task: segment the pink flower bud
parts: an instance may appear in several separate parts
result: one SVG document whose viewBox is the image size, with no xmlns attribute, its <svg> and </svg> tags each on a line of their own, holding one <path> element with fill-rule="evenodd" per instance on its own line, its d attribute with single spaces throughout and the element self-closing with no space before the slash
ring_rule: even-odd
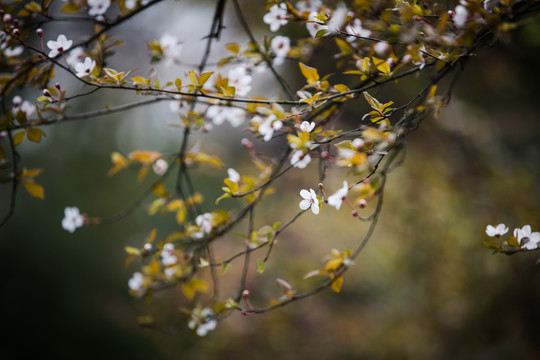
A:
<svg viewBox="0 0 540 360">
<path fill-rule="evenodd" d="M 360 199 L 357 204 L 360 208 L 365 208 L 367 205 L 367 201 L 364 199 Z"/>
<path fill-rule="evenodd" d="M 39 27 L 36 31 L 36 34 L 40 37 L 44 36 L 43 35 L 43 30 L 40 28 Z"/>
</svg>

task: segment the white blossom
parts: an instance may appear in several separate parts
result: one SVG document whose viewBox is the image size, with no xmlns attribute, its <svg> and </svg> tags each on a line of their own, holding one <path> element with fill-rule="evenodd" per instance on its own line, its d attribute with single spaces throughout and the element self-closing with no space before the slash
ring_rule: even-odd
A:
<svg viewBox="0 0 540 360">
<path fill-rule="evenodd" d="M 175 250 L 174 245 L 170 243 L 168 243 L 163 246 L 163 248 L 161 252 L 162 261 L 163 265 L 167 266 L 176 264 L 178 260 L 178 259 L 174 250 Z"/>
<path fill-rule="evenodd" d="M 128 287 L 139 296 L 143 294 L 144 293 L 146 288 L 143 274 L 139 272 L 135 272 L 132 277 L 128 280 Z"/>
<path fill-rule="evenodd" d="M 268 141 L 272 138 L 274 131 L 281 129 L 282 125 L 283 125 L 281 121 L 277 119 L 275 115 L 271 114 L 263 121 L 261 123 L 258 130 L 261 135 L 263 135 L 263 140 L 267 142 Z"/>
<path fill-rule="evenodd" d="M 328 204 L 335 207 L 338 211 L 339 210 L 342 204 L 342 203 L 346 196 L 348 192 L 348 185 L 347 181 L 343 181 L 343 187 L 341 188 L 336 192 L 328 197 Z"/>
<path fill-rule="evenodd" d="M 252 75 L 248 74 L 245 66 L 241 65 L 229 70 L 228 75 L 228 82 L 229 86 L 233 86 L 235 89 L 235 94 L 241 96 L 246 96 L 251 89 Z"/>
<path fill-rule="evenodd" d="M 313 122 L 303 121 L 298 127 L 301 132 L 310 132 L 314 129 L 316 125 L 315 122 Z"/>
<path fill-rule="evenodd" d="M 310 12 L 318 11 L 322 6 L 322 0 L 305 0 L 301 1 L 298 1 L 295 6 L 299 13 Z"/>
<path fill-rule="evenodd" d="M 196 223 L 204 234 L 209 234 L 212 230 L 212 214 L 210 213 L 204 213 L 206 214 L 198 215 L 196 218 Z"/>
<path fill-rule="evenodd" d="M 174 63 L 180 63 L 180 57 L 182 49 L 182 45 L 179 41 L 177 37 L 167 33 L 166 33 L 161 36 L 159 43 L 166 61 L 166 65 L 170 65 Z"/>
<path fill-rule="evenodd" d="M 271 32 L 276 32 L 280 27 L 288 23 L 287 11 L 287 7 L 285 3 L 281 3 L 272 6 L 269 10 L 269 12 L 264 15 L 263 18 L 264 23 L 269 24 Z"/>
<path fill-rule="evenodd" d="M 80 214 L 78 207 L 66 207 L 64 211 L 65 215 L 62 221 L 62 227 L 67 231 L 72 233 L 78 228 L 83 226 L 84 222 L 84 216 Z"/>
<path fill-rule="evenodd" d="M 13 98 L 13 108 L 12 110 L 13 114 L 17 114 L 17 112 L 21 111 L 27 115 L 25 116 L 28 116 L 32 114 L 35 110 L 35 109 L 34 105 L 27 101 L 23 101 L 21 97 L 18 95 Z"/>
<path fill-rule="evenodd" d="M 75 67 L 75 65 L 81 62 L 84 62 L 86 56 L 85 52 L 81 46 L 78 46 L 78 47 L 71 49 L 66 59 L 67 62 L 70 66 Z"/>
<path fill-rule="evenodd" d="M 165 174 L 168 168 L 168 162 L 164 159 L 160 158 L 155 161 L 152 166 L 154 173 L 161 176 L 161 175 Z"/>
<path fill-rule="evenodd" d="M 311 161 L 311 156 L 308 154 L 304 154 L 302 150 L 297 150 L 292 154 L 291 159 L 291 164 L 295 167 L 300 169 L 304 169 Z"/>
<path fill-rule="evenodd" d="M 61 34 L 60 34 L 57 39 L 56 41 L 50 39 L 47 43 L 48 48 L 51 49 L 51 50 L 48 55 L 50 58 L 54 58 L 61 53 L 62 53 L 70 48 L 73 42 L 72 40 L 68 40 L 65 35 Z"/>
<path fill-rule="evenodd" d="M 201 310 L 199 307 L 193 310 L 190 321 L 188 322 L 188 326 L 191 330 L 196 329 L 197 336 L 204 336 L 210 331 L 214 330 L 217 325 L 217 321 L 213 317 L 213 311 L 209 308 L 205 308 Z"/>
<path fill-rule="evenodd" d="M 455 13 L 453 18 L 454 22 L 457 27 L 463 27 L 466 22 L 468 15 L 468 11 L 466 7 L 462 5 L 457 5 L 455 9 Z"/>
<path fill-rule="evenodd" d="M 302 210 L 306 210 L 311 207 L 313 214 L 317 215 L 319 212 L 319 201 L 316 194 L 312 188 L 310 191 L 303 189 L 300 192 L 300 194 L 303 199 L 299 204 L 299 206 Z"/>
<path fill-rule="evenodd" d="M 87 3 L 90 8 L 88 12 L 89 16 L 95 16 L 102 15 L 107 11 L 110 6 L 111 2 L 110 0 L 88 0 Z"/>
<path fill-rule="evenodd" d="M 89 57 L 84 58 L 84 62 L 80 62 L 76 64 L 75 65 L 76 76 L 80 78 L 85 77 L 91 75 L 96 65 L 96 61 Z"/>
<path fill-rule="evenodd" d="M 306 22 L 306 28 L 312 37 L 316 37 L 316 34 L 321 30 L 328 30 L 328 26 L 323 24 L 320 20 L 315 17 L 319 14 L 315 11 L 311 13 L 310 14 L 308 18 L 308 22 Z"/>
<path fill-rule="evenodd" d="M 285 36 L 277 36 L 272 39 L 271 44 L 271 49 L 276 56 L 274 59 L 274 65 L 278 66 L 282 64 L 290 50 L 290 39 Z"/>
<path fill-rule="evenodd" d="M 246 115 L 244 110 L 239 108 L 231 107 L 217 105 L 213 105 L 208 108 L 206 113 L 206 117 L 212 120 L 215 125 L 220 125 L 227 121 L 234 127 L 238 127 L 245 121 Z"/>
<path fill-rule="evenodd" d="M 2 50 L 3 54 L 7 57 L 13 57 L 21 55 L 25 47 L 21 46 L 10 48 L 12 47 L 6 47 L 6 48 Z"/>
<path fill-rule="evenodd" d="M 518 228 L 514 229 L 514 235 L 521 246 L 521 248 L 525 248 L 528 250 L 533 250 L 537 248 L 540 241 L 540 232 L 534 232 L 533 234 L 530 225 L 526 225 L 521 228 L 522 229 Z"/>
<path fill-rule="evenodd" d="M 353 36 L 348 36 L 346 40 L 349 42 L 353 42 L 359 39 L 356 37 L 368 37 L 371 35 L 371 31 L 362 27 L 362 23 L 360 19 L 354 19 L 354 21 L 346 26 L 346 33 L 347 33 Z"/>
<path fill-rule="evenodd" d="M 498 237 L 503 235 L 507 233 L 509 229 L 505 224 L 501 223 L 502 224 L 499 224 L 495 227 L 491 225 L 487 225 L 486 229 L 485 231 L 488 236 L 493 237 Z"/>
<path fill-rule="evenodd" d="M 241 178 L 239 173 L 234 169 L 233 168 L 229 168 L 227 171 L 228 173 L 228 179 L 233 182 L 236 183 L 238 183 L 239 182 Z"/>
</svg>

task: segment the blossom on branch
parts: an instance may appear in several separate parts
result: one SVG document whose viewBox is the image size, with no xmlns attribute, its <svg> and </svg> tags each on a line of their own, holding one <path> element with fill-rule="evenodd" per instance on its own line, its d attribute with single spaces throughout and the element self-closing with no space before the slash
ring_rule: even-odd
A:
<svg viewBox="0 0 540 360">
<path fill-rule="evenodd" d="M 198 308 L 194 309 L 191 315 L 191 319 L 188 324 L 188 327 L 193 330 L 196 329 L 197 336 L 204 336 L 210 331 L 214 330 L 217 325 L 217 321 L 213 317 L 213 311 L 209 308 L 202 308 L 204 309 Z"/>
<path fill-rule="evenodd" d="M 271 44 L 271 49 L 274 53 L 276 57 L 274 59 L 274 65 L 278 66 L 283 64 L 284 60 L 289 52 L 290 50 L 290 39 L 285 36 L 277 36 L 272 39 Z"/>
<path fill-rule="evenodd" d="M 47 47 L 52 50 L 48 53 L 49 58 L 54 58 L 60 54 L 67 50 L 71 47 L 73 42 L 72 40 L 68 40 L 65 35 L 61 34 L 60 34 L 57 39 L 56 41 L 50 39 L 47 43 Z"/>
<path fill-rule="evenodd" d="M 300 169 L 304 169 L 311 161 L 311 156 L 308 154 L 303 154 L 305 153 L 301 150 L 297 150 L 292 154 L 291 159 L 291 165 L 295 167 Z"/>
<path fill-rule="evenodd" d="M 270 31 L 275 32 L 282 26 L 288 24 L 287 7 L 285 3 L 281 3 L 278 5 L 274 5 L 270 8 L 268 13 L 263 16 L 263 21 L 270 26 Z"/>
<path fill-rule="evenodd" d="M 334 206 L 337 210 L 339 210 L 341 206 L 344 199 L 345 199 L 348 192 L 348 185 L 347 181 L 343 181 L 343 187 L 341 188 L 336 192 L 328 197 L 328 203 L 330 206 Z"/>
<path fill-rule="evenodd" d="M 274 131 L 281 129 L 283 124 L 279 119 L 278 121 L 276 117 L 274 114 L 270 114 L 267 118 L 260 123 L 258 130 L 261 135 L 263 135 L 263 140 L 267 142 L 268 141 L 272 138 Z"/>
<path fill-rule="evenodd" d="M 306 210 L 311 207 L 312 212 L 316 215 L 319 214 L 319 201 L 316 194 L 312 188 L 310 191 L 303 189 L 300 192 L 300 194 L 303 199 L 299 204 L 299 206 L 302 210 Z"/>
<path fill-rule="evenodd" d="M 487 225 L 486 230 L 485 230 L 487 235 L 491 237 L 499 237 L 507 233 L 509 229 L 505 224 L 501 223 L 502 224 L 499 224 L 495 227 L 491 225 Z"/>
<path fill-rule="evenodd" d="M 540 241 L 540 232 L 532 232 L 530 225 L 526 225 L 521 228 L 522 229 L 518 228 L 514 229 L 514 233 L 513 233 L 516 238 L 522 249 L 533 250 L 538 248 L 538 244 Z"/>
<path fill-rule="evenodd" d="M 65 216 L 62 221 L 62 227 L 67 231 L 72 233 L 78 228 L 83 226 L 84 222 L 84 216 L 80 214 L 78 207 L 66 207 L 64 213 L 65 211 Z"/>
<path fill-rule="evenodd" d="M 165 160 L 161 158 L 154 162 L 152 166 L 153 170 L 156 175 L 164 175 L 168 168 L 168 162 Z"/>
<path fill-rule="evenodd" d="M 241 96 L 245 96 L 251 89 L 251 85 L 252 77 L 247 71 L 246 67 L 241 65 L 229 70 L 228 75 L 228 82 L 229 86 L 233 86 L 235 89 L 235 94 Z"/>
<path fill-rule="evenodd" d="M 80 62 L 76 64 L 75 65 L 76 76 L 80 78 L 82 78 L 91 75 L 96 65 L 96 61 L 89 57 L 84 58 L 84 62 Z"/>
<path fill-rule="evenodd" d="M 111 2 L 110 0 L 88 0 L 87 3 L 90 8 L 88 12 L 89 16 L 95 16 L 102 15 L 107 11 L 110 6 Z"/>
</svg>

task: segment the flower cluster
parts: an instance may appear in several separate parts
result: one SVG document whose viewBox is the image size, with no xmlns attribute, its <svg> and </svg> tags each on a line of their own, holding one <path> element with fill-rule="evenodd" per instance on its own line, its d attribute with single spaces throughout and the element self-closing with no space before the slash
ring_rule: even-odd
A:
<svg viewBox="0 0 540 360">
<path fill-rule="evenodd" d="M 531 225 L 526 225 L 521 228 L 515 228 L 513 232 L 513 237 L 507 240 L 507 244 L 511 246 L 518 247 L 522 249 L 529 250 L 534 250 L 539 248 L 540 238 L 540 232 L 532 232 Z M 487 226 L 485 231 L 488 236 L 498 238 L 506 234 L 510 230 L 505 224 L 501 223 L 496 226 L 488 225 Z"/>
<path fill-rule="evenodd" d="M 214 314 L 211 308 L 204 308 L 196 307 L 192 312 L 190 321 L 188 323 L 188 327 L 193 330 L 195 330 L 196 334 L 202 337 L 206 335 L 210 331 L 214 330 L 217 326 L 217 322 L 214 318 Z"/>
<path fill-rule="evenodd" d="M 78 228 L 83 226 L 85 219 L 84 215 L 81 215 L 79 209 L 76 207 L 66 207 L 64 211 L 65 216 L 62 220 L 62 227 L 68 232 L 72 233 Z"/>
</svg>

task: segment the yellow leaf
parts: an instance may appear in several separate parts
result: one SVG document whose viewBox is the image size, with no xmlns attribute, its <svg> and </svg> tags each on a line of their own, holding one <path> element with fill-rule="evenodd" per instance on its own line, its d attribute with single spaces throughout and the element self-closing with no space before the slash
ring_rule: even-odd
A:
<svg viewBox="0 0 540 360">
<path fill-rule="evenodd" d="M 229 43 L 225 45 L 226 50 L 227 50 L 235 54 L 239 53 L 240 51 L 240 45 L 237 43 Z"/>
<path fill-rule="evenodd" d="M 148 172 L 149 168 L 149 166 L 143 166 L 139 171 L 137 178 L 137 179 L 139 182 L 143 180 L 146 176 Z"/>
<path fill-rule="evenodd" d="M 194 278 L 187 282 L 182 284 L 182 290 L 187 299 L 192 299 L 197 291 L 202 292 L 208 291 L 207 290 L 207 285 L 205 281 L 201 279 L 195 278 Z"/>
<path fill-rule="evenodd" d="M 27 130 L 26 133 L 28 140 L 32 141 L 33 142 L 39 143 L 41 140 L 45 135 L 45 134 L 42 129 L 36 128 L 31 128 Z"/>
<path fill-rule="evenodd" d="M 189 74 L 189 78 L 191 82 L 193 85 L 197 85 L 198 83 L 198 77 L 199 77 L 197 73 L 192 69 Z"/>
<path fill-rule="evenodd" d="M 146 239 L 145 242 L 146 243 L 151 243 L 155 240 L 157 232 L 158 231 L 154 228 Z"/>
<path fill-rule="evenodd" d="M 22 179 L 26 179 L 33 178 L 40 174 L 43 170 L 41 169 L 23 169 L 21 176 Z"/>
<path fill-rule="evenodd" d="M 318 72 L 316 68 L 310 67 L 300 62 L 299 61 L 299 66 L 302 73 L 307 80 L 308 84 L 312 85 L 318 81 L 319 77 Z"/>
<path fill-rule="evenodd" d="M 138 257 L 136 256 L 132 256 L 134 255 L 127 257 L 124 262 L 124 267 L 127 268 L 132 261 Z"/>
<path fill-rule="evenodd" d="M 162 157 L 161 153 L 154 151 L 136 150 L 134 151 L 133 151 L 128 155 L 129 159 L 135 161 L 140 162 L 144 164 L 150 164 Z"/>
<path fill-rule="evenodd" d="M 331 288 L 334 292 L 339 293 L 343 284 L 343 275 L 340 275 L 340 276 L 334 279 L 331 284 Z"/>
<path fill-rule="evenodd" d="M 18 132 L 13 136 L 13 142 L 14 146 L 19 146 L 17 145 L 21 144 L 25 137 L 26 133 L 24 130 L 22 130 Z"/>
<path fill-rule="evenodd" d="M 382 105 L 379 101 L 370 95 L 370 94 L 365 91 L 364 90 L 363 94 L 365 98 L 372 108 L 377 111 L 382 111 L 381 109 Z"/>
<path fill-rule="evenodd" d="M 40 185 L 39 185 L 32 181 L 24 180 L 23 179 L 22 183 L 26 190 L 31 196 L 36 197 L 40 199 L 44 199 L 44 188 Z"/>
<path fill-rule="evenodd" d="M 342 257 L 339 257 L 332 259 L 327 262 L 325 267 L 325 271 L 327 272 L 331 272 L 336 270 L 342 266 L 343 264 L 343 259 Z"/>
<path fill-rule="evenodd" d="M 123 169 L 128 165 L 128 161 L 124 156 L 117 152 L 113 152 L 111 155 L 111 159 L 113 164 L 113 167 L 108 171 L 107 176 L 112 176 L 118 172 Z"/>
<path fill-rule="evenodd" d="M 125 250 L 128 255 L 132 255 L 136 256 L 140 254 L 140 249 L 133 247 L 129 246 L 125 246 Z"/>
<path fill-rule="evenodd" d="M 333 86 L 335 87 L 334 88 L 340 92 L 340 93 L 345 92 L 350 90 L 346 85 L 342 84 L 337 84 Z"/>
<path fill-rule="evenodd" d="M 167 197 L 168 195 L 168 193 L 164 186 L 161 182 L 155 182 L 152 186 L 151 188 L 153 193 L 157 196 L 160 197 Z"/>
</svg>

